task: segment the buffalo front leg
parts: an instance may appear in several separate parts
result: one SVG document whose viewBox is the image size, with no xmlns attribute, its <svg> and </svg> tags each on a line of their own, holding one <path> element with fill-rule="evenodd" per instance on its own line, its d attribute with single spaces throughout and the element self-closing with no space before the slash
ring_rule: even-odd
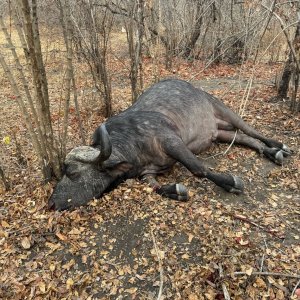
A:
<svg viewBox="0 0 300 300">
<path fill-rule="evenodd" d="M 183 164 L 186 168 L 196 176 L 200 178 L 206 178 L 210 180 L 227 191 L 238 194 L 243 192 L 244 187 L 243 182 L 239 177 L 228 174 L 223 174 L 211 171 L 190 151 L 179 137 L 174 137 L 174 138 L 166 140 L 163 144 L 165 152 L 171 157 L 176 160 Z"/>
<path fill-rule="evenodd" d="M 165 197 L 172 199 L 181 201 L 185 201 L 188 200 L 188 193 L 186 187 L 181 184 L 176 184 L 160 185 L 157 181 L 154 174 L 147 174 L 142 177 L 142 180 L 151 186 L 155 192 Z"/>
</svg>

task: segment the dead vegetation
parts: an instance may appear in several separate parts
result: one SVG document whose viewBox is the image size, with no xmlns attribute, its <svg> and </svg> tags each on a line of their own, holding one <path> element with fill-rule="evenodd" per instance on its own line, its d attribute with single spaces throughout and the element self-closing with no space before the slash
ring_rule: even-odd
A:
<svg viewBox="0 0 300 300">
<path fill-rule="evenodd" d="M 255 80 L 258 84 L 253 85 L 245 112 L 245 119 L 266 134 L 283 141 L 293 149 L 294 154 L 282 167 L 278 167 L 250 150 L 233 146 L 226 155 L 218 155 L 226 150 L 225 145 L 216 145 L 213 150 L 203 155 L 210 167 L 223 172 L 229 171 L 242 176 L 246 183 L 246 193 L 240 196 L 230 195 L 205 180 L 196 179 L 178 164 L 168 176 L 159 179 L 163 182 L 181 182 L 189 187 L 191 199 L 185 203 L 167 200 L 153 193 L 151 189 L 137 180 L 129 180 L 101 199 L 92 201 L 89 206 L 70 212 L 47 212 L 46 204 L 53 185 L 40 186 L 39 178 L 35 178 L 37 163 L 26 137 L 27 133 L 21 121 L 12 108 L 11 93 L 7 83 L 2 78 L 3 91 L 0 98 L 2 110 L 1 119 L 1 136 L 11 136 L 10 131 L 14 130 L 18 141 L 22 144 L 22 154 L 26 159 L 27 167 L 19 165 L 14 140 L 1 145 L 1 153 L 12 188 L 8 193 L 2 190 L 0 211 L 1 217 L 0 242 L 1 298 L 6 299 L 286 299 L 295 299 L 299 284 L 300 254 L 299 238 L 300 212 L 299 185 L 299 116 L 291 117 L 286 104 L 267 102 L 275 91 L 267 84 L 278 66 L 260 65 Z M 239 71 L 245 80 L 249 77 L 250 65 L 237 69 L 223 65 L 201 72 L 203 65 L 199 62 L 190 64 L 176 59 L 175 75 L 160 66 L 161 77 L 174 76 L 185 79 L 193 78 L 194 83 L 204 85 L 237 111 L 244 91 L 237 88 Z M 92 88 L 88 88 L 87 70 L 78 64 L 77 70 L 82 76 L 78 83 L 84 127 L 89 135 L 102 120 Z M 122 110 L 129 105 L 131 97 L 128 81 L 122 73 L 122 62 L 112 59 L 110 65 L 121 80 L 113 89 L 116 111 Z M 47 66 L 52 99 L 57 105 L 52 117 L 59 122 L 59 109 L 61 84 L 60 80 L 61 70 L 53 59 Z M 70 106 L 70 132 L 69 149 L 80 142 L 75 113 Z M 153 81 L 151 61 L 145 59 L 145 80 L 148 84 Z M 214 84 L 209 86 L 210 78 Z"/>
<path fill-rule="evenodd" d="M 47 201 L 55 182 L 41 185 L 42 178 L 37 159 L 28 137 L 28 132 L 16 107 L 15 97 L 5 76 L 0 77 L 1 94 L 0 99 L 0 130 L 1 144 L 0 148 L 1 166 L 10 189 L 6 191 L 4 185 L 0 185 L 0 299 L 226 299 L 298 299 L 300 285 L 300 196 L 300 123 L 299 114 L 291 115 L 288 101 L 274 102 L 268 100 L 277 93 L 272 81 L 282 65 L 261 63 L 254 65 L 249 62 L 239 66 L 217 65 L 206 68 L 201 60 L 173 59 L 172 68 L 166 69 L 163 61 L 143 56 L 143 78 L 145 88 L 159 78 L 176 77 L 192 81 L 221 98 L 236 111 L 243 109 L 244 119 L 267 135 L 283 141 L 293 150 L 293 154 L 282 167 L 278 167 L 250 150 L 234 146 L 224 153 L 228 146 L 218 145 L 201 156 L 213 170 L 237 174 L 245 180 L 246 193 L 238 196 L 229 194 L 205 180 L 196 179 L 185 169 L 177 164 L 169 175 L 160 178 L 161 183 L 181 182 L 189 188 L 190 200 L 185 203 L 167 200 L 152 192 L 151 188 L 136 180 L 129 180 L 100 199 L 92 201 L 88 207 L 83 207 L 70 212 L 48 212 Z M 65 71 L 62 56 L 60 40 L 50 38 L 42 44 L 51 104 L 51 116 L 55 135 L 61 138 L 62 110 Z M 88 65 L 81 61 L 73 63 L 77 79 L 76 86 L 83 128 L 88 141 L 93 131 L 103 120 L 104 109 L 99 94 L 94 86 Z M 125 48 L 120 46 L 126 39 L 124 33 L 113 33 L 108 64 L 112 81 L 112 106 L 115 114 L 131 104 L 130 79 L 128 73 L 130 65 Z M 71 103 L 69 109 L 69 120 L 67 150 L 81 143 L 75 104 Z"/>
</svg>

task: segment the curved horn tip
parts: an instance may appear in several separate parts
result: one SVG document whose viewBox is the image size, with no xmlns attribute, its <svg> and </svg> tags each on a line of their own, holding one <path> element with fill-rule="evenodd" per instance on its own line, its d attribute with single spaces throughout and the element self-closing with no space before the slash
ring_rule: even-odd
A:
<svg viewBox="0 0 300 300">
<path fill-rule="evenodd" d="M 106 161 L 104 160 L 108 159 L 111 154 L 112 150 L 112 146 L 109 135 L 107 131 L 105 123 L 103 123 L 98 130 L 98 136 L 100 144 L 100 153 L 98 159 L 99 162 Z"/>
</svg>

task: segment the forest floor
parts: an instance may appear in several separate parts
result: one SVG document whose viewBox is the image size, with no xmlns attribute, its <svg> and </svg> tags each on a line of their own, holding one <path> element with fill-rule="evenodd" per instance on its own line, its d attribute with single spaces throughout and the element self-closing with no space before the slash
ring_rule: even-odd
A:
<svg viewBox="0 0 300 300">
<path fill-rule="evenodd" d="M 0 80 L 1 89 L 0 104 L 2 108 L 0 137 L 17 135 L 10 142 L 1 145 L 1 161 L 12 186 L 10 191 L 0 190 L 0 299 L 210 299 L 225 299 L 226 288 L 231 299 L 297 299 L 296 292 L 300 277 L 300 116 L 291 114 L 288 108 L 288 102 L 269 101 L 276 93 L 272 81 L 281 65 L 262 64 L 255 67 L 255 76 L 248 100 L 241 102 L 248 81 L 252 73 L 253 65 L 235 66 L 221 65 L 203 69 L 203 64 L 197 61 L 191 62 L 176 59 L 172 71 L 167 71 L 159 64 L 159 73 L 154 72 L 152 61 L 145 58 L 145 87 L 154 81 L 154 74 L 159 74 L 159 78 L 174 77 L 188 80 L 221 98 L 237 112 L 241 105 L 245 105 L 243 117 L 246 121 L 268 136 L 282 141 L 293 150 L 293 155 L 286 160 L 281 168 L 251 150 L 234 145 L 224 154 L 229 145 L 217 145 L 200 156 L 210 168 L 220 172 L 228 172 L 241 176 L 245 183 L 245 194 L 233 195 L 225 192 L 209 181 L 196 178 L 181 165 L 176 164 L 170 173 L 158 179 L 163 183 L 181 182 L 189 188 L 190 200 L 186 202 L 171 201 L 156 194 L 146 185 L 135 179 L 128 180 L 116 189 L 97 200 L 93 200 L 88 206 L 65 212 L 48 212 L 47 200 L 55 183 L 41 185 L 35 157 L 27 138 L 28 134 L 16 110 L 14 100 L 5 77 Z M 78 89 L 84 126 L 88 137 L 103 120 L 99 103 L 92 87 L 86 78 L 89 69 L 78 68 Z M 130 105 L 130 87 L 126 69 L 117 60 L 112 62 L 114 109 L 117 113 Z M 54 104 L 53 119 L 58 128 L 61 117 L 59 109 L 62 88 L 61 65 L 52 58 L 47 65 L 50 97 Z M 80 144 L 76 116 L 71 106 L 69 149 Z M 21 146 L 21 156 L 16 150 L 16 140 Z"/>
</svg>

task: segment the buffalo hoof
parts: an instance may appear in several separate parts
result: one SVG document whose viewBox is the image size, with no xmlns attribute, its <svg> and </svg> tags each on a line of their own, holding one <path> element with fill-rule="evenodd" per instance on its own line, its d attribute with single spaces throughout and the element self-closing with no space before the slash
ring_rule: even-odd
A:
<svg viewBox="0 0 300 300">
<path fill-rule="evenodd" d="M 292 153 L 292 152 L 289 148 L 289 147 L 284 144 L 283 145 L 281 149 L 284 157 L 290 156 Z"/>
<path fill-rule="evenodd" d="M 278 165 L 282 166 L 283 165 L 284 157 L 291 155 L 291 151 L 284 145 L 282 148 L 284 149 L 274 148 L 265 148 L 263 152 L 265 156 Z"/>
<path fill-rule="evenodd" d="M 164 185 L 160 187 L 160 188 L 156 190 L 157 193 L 168 198 L 181 201 L 187 201 L 188 199 L 188 193 L 186 187 L 181 184 L 171 184 L 169 185 Z"/>
<path fill-rule="evenodd" d="M 240 178 L 236 176 L 232 176 L 233 181 L 233 185 L 228 189 L 229 192 L 237 194 L 241 194 L 244 190 L 244 186 L 243 182 Z"/>
<path fill-rule="evenodd" d="M 283 164 L 284 152 L 282 150 L 278 151 L 275 155 L 275 163 L 281 166 Z"/>
</svg>

